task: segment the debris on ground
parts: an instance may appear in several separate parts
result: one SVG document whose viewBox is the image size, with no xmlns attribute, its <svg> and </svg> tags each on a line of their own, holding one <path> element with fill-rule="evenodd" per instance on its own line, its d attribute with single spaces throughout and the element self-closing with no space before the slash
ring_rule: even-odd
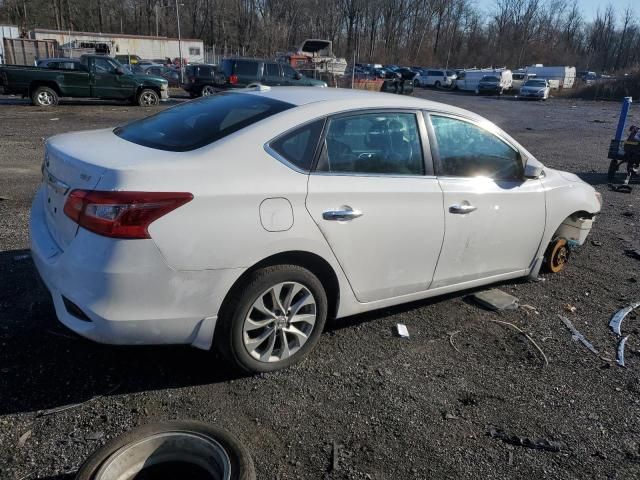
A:
<svg viewBox="0 0 640 480">
<path fill-rule="evenodd" d="M 622 338 L 621 338 L 618 344 L 616 358 L 616 363 L 620 366 L 625 368 L 624 353 L 625 345 L 627 341 L 629 336 L 628 335 Z"/>
<path fill-rule="evenodd" d="M 633 258 L 640 260 L 640 249 L 626 249 L 625 252 L 625 254 Z"/>
<path fill-rule="evenodd" d="M 547 367 L 549 363 L 546 355 L 542 349 L 525 331 L 521 329 L 517 326 L 509 322 L 491 319 L 486 319 L 489 321 L 509 326 L 517 331 L 523 335 L 526 339 L 530 341 L 539 352 L 543 359 L 544 363 L 543 367 Z"/>
<path fill-rule="evenodd" d="M 603 245 L 602 242 L 594 240 L 591 241 L 591 242 L 593 246 L 595 246 L 599 247 Z"/>
<path fill-rule="evenodd" d="M 13 257 L 14 261 L 22 261 L 27 259 L 30 258 L 30 254 L 20 254 L 22 255 L 17 255 Z"/>
<path fill-rule="evenodd" d="M 621 330 L 621 326 L 622 322 L 627 315 L 640 306 L 640 301 L 632 304 L 617 311 L 613 316 L 609 324 L 609 326 L 612 330 L 618 336 L 622 335 Z"/>
<path fill-rule="evenodd" d="M 396 333 L 399 337 L 404 338 L 409 338 L 409 333 L 407 328 L 405 324 L 397 324 L 396 327 Z"/>
<path fill-rule="evenodd" d="M 32 430 L 28 430 L 19 437 L 18 443 L 18 447 L 23 447 L 28 439 L 30 438 L 32 434 Z"/>
<path fill-rule="evenodd" d="M 600 355 L 597 349 L 579 332 L 568 318 L 561 315 L 558 316 L 569 330 L 572 334 L 572 341 L 579 341 L 589 350 L 596 355 Z"/>
<path fill-rule="evenodd" d="M 533 439 L 516 435 L 510 435 L 503 430 L 495 427 L 490 427 L 488 434 L 491 438 L 496 438 L 508 444 L 532 449 L 543 450 L 553 452 L 560 452 L 563 446 L 560 442 L 544 439 Z"/>
<path fill-rule="evenodd" d="M 569 312 L 570 313 L 574 313 L 574 315 L 577 311 L 577 307 L 574 306 L 570 304 L 565 304 L 563 307 L 565 311 Z"/>
<path fill-rule="evenodd" d="M 455 331 L 451 332 L 448 332 L 449 340 L 450 345 L 453 347 L 456 352 L 460 352 L 460 351 L 456 346 L 453 341 L 453 337 L 459 333 L 461 332 L 459 331 Z"/>
<path fill-rule="evenodd" d="M 491 310 L 497 310 L 514 309 L 518 308 L 519 299 L 509 294 L 498 289 L 492 289 L 472 294 L 471 297 L 480 305 Z"/>
<path fill-rule="evenodd" d="M 337 442 L 333 441 L 332 450 L 332 466 L 331 470 L 334 471 L 338 470 L 339 466 L 339 453 L 340 447 L 337 443 Z"/>
<path fill-rule="evenodd" d="M 531 305 L 525 304 L 519 305 L 519 307 L 523 309 L 528 314 L 530 313 L 528 312 L 532 312 L 537 315 L 539 315 L 540 314 L 537 308 Z"/>
<path fill-rule="evenodd" d="M 100 431 L 96 431 L 85 435 L 84 439 L 90 441 L 97 441 L 103 438 L 104 436 L 104 432 Z"/>
</svg>

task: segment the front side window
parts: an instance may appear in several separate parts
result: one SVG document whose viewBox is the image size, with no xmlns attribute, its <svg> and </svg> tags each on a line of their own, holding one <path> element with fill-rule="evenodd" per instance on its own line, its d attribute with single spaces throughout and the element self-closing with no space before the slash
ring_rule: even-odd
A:
<svg viewBox="0 0 640 480">
<path fill-rule="evenodd" d="M 295 78 L 297 73 L 293 68 L 288 65 L 283 65 L 283 72 L 285 77 L 290 78 Z"/>
<path fill-rule="evenodd" d="M 328 127 L 324 147 L 318 167 L 319 171 L 338 173 L 397 175 L 424 175 L 424 163 L 416 116 L 411 113 L 371 113 L 330 119 Z"/>
<path fill-rule="evenodd" d="M 271 148 L 302 171 L 309 172 L 311 168 L 319 137 L 320 137 L 324 123 L 324 119 L 310 123 L 299 128 L 282 136 L 270 143 Z"/>
<path fill-rule="evenodd" d="M 463 120 L 446 117 L 431 115 L 431 122 L 435 135 L 440 164 L 440 170 L 438 174 L 442 176 L 465 177 L 476 177 L 480 176 L 504 180 L 518 180 L 522 178 L 523 168 L 519 154 L 516 150 L 492 133 L 478 126 Z"/>
<path fill-rule="evenodd" d="M 288 109 L 293 108 L 292 104 L 256 95 L 237 93 L 228 93 L 205 97 L 170 108 L 156 114 L 114 129 L 114 133 L 125 140 L 154 149 L 179 152 L 188 151 L 203 147 L 257 122 Z"/>
</svg>

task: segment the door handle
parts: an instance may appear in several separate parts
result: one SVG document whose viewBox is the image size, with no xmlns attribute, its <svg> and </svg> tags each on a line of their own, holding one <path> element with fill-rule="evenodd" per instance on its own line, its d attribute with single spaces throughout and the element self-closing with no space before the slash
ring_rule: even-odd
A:
<svg viewBox="0 0 640 480">
<path fill-rule="evenodd" d="M 467 214 L 477 210 L 477 207 L 468 204 L 458 205 L 454 205 L 456 204 L 449 206 L 449 212 L 455 214 Z"/>
<path fill-rule="evenodd" d="M 322 213 L 323 220 L 341 221 L 352 220 L 361 217 L 364 213 L 358 210 L 354 210 L 350 207 L 344 206 L 336 210 L 327 210 Z"/>
</svg>

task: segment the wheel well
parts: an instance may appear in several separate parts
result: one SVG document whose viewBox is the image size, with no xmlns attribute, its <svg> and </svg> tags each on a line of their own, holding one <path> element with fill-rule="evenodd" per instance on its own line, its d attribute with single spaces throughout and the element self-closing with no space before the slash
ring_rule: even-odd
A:
<svg viewBox="0 0 640 480">
<path fill-rule="evenodd" d="M 328 318 L 333 318 L 337 315 L 339 300 L 339 282 L 334 270 L 328 262 L 318 255 L 309 252 L 301 251 L 290 251 L 276 254 L 262 260 L 246 270 L 235 282 L 225 297 L 220 308 L 222 312 L 228 300 L 236 290 L 242 287 L 249 275 L 259 269 L 270 266 L 286 264 L 291 265 L 297 265 L 307 269 L 317 276 L 324 287 L 327 295 L 328 305 Z"/>
<path fill-rule="evenodd" d="M 43 81 L 35 81 L 30 84 L 29 89 L 29 95 L 31 96 L 36 89 L 42 86 L 48 87 L 52 89 L 60 96 L 60 92 L 57 83 L 53 82 Z"/>
<path fill-rule="evenodd" d="M 141 85 L 137 87 L 136 94 L 136 99 L 143 89 L 147 89 L 154 90 L 160 97 L 161 93 L 161 92 L 160 88 L 152 85 Z"/>
</svg>

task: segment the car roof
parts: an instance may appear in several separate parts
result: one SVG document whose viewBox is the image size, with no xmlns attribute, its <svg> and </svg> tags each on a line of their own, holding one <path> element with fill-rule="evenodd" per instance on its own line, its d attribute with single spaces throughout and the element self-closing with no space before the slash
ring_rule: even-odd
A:
<svg viewBox="0 0 640 480">
<path fill-rule="evenodd" d="M 469 111 L 445 104 L 411 96 L 377 92 L 355 89 L 321 87 L 271 87 L 268 89 L 260 90 L 246 89 L 233 91 L 239 93 L 257 95 L 289 103 L 298 106 L 302 106 L 320 102 L 332 107 L 335 112 L 353 109 L 400 108 L 422 109 L 456 114 L 478 120 L 484 120 L 480 116 Z"/>
</svg>

